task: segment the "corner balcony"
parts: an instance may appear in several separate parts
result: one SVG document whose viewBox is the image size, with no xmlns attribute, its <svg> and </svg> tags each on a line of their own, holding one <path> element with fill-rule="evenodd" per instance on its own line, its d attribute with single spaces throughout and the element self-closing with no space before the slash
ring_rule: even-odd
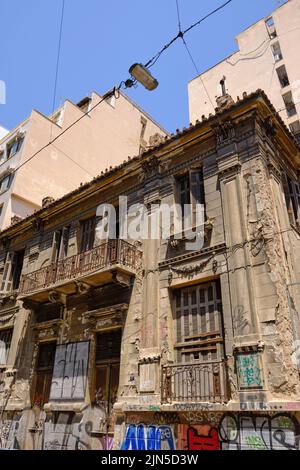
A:
<svg viewBox="0 0 300 470">
<path fill-rule="evenodd" d="M 44 302 L 48 300 L 51 292 L 68 295 L 84 291 L 94 287 L 100 286 L 105 283 L 113 281 L 126 285 L 130 284 L 131 278 L 135 277 L 141 270 L 142 266 L 142 252 L 131 244 L 124 240 L 109 240 L 88 251 L 80 253 L 58 261 L 33 272 L 23 275 L 21 278 L 19 290 L 19 299 L 30 300 L 36 302 Z"/>
<path fill-rule="evenodd" d="M 226 365 L 224 361 L 207 362 L 186 364 L 172 364 L 162 367 L 161 390 L 161 398 L 163 404 L 185 403 L 224 403 L 228 401 L 228 383 L 227 378 Z"/>
</svg>

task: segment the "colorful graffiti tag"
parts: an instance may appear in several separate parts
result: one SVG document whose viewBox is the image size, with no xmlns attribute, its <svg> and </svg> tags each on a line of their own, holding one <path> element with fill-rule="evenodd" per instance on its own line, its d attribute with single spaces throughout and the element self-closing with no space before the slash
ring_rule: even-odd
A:
<svg viewBox="0 0 300 470">
<path fill-rule="evenodd" d="M 191 450 L 199 451 L 204 450 L 293 450 L 299 449 L 300 432 L 299 423 L 295 416 L 288 413 L 281 413 L 268 415 L 245 413 L 226 413 L 222 415 L 218 413 L 213 421 L 199 424 L 154 424 L 129 424 L 126 429 L 124 440 L 121 446 L 121 450 L 160 450 L 164 449 Z M 167 413 L 163 413 L 167 420 Z M 211 418 L 214 413 L 210 413 Z"/>
<path fill-rule="evenodd" d="M 148 425 L 141 424 L 137 425 L 131 424 L 127 426 L 125 437 L 120 450 L 175 450 L 173 432 L 170 426 L 166 425 Z"/>
</svg>

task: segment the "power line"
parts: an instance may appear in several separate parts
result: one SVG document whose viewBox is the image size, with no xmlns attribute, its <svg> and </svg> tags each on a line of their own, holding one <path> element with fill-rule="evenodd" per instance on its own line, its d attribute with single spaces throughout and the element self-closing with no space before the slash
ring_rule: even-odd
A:
<svg viewBox="0 0 300 470">
<path fill-rule="evenodd" d="M 57 58 L 56 68 L 54 86 L 53 98 L 52 109 L 52 116 L 53 116 L 55 105 L 57 91 L 57 87 L 59 70 L 60 57 L 61 49 L 62 35 L 64 18 L 65 4 L 65 0 L 62 0 L 62 6 L 61 17 L 59 35 L 58 47 Z M 53 126 L 51 123 L 50 130 L 50 142 L 52 138 L 52 132 Z"/>
<path fill-rule="evenodd" d="M 199 25 L 208 18 L 224 8 L 230 3 L 234 0 L 228 0 L 228 1 L 221 5 L 217 8 L 210 12 L 199 20 L 191 25 L 186 29 L 183 31 L 179 30 L 178 34 L 171 39 L 165 46 L 146 63 L 145 66 L 149 68 L 153 66 L 158 60 L 163 53 L 174 43 L 177 39 L 182 38 L 190 31 L 194 28 Z"/>
<path fill-rule="evenodd" d="M 180 32 L 181 30 L 181 24 L 180 15 L 179 4 L 179 0 L 176 0 L 177 15 L 178 19 L 178 26 Z"/>
</svg>

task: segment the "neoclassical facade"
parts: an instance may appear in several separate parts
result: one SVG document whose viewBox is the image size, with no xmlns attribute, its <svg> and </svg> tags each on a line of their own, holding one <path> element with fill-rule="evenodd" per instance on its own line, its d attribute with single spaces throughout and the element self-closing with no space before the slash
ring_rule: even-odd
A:
<svg viewBox="0 0 300 470">
<path fill-rule="evenodd" d="M 263 92 L 259 90 L 234 102 L 229 97 L 215 113 L 161 141 L 138 157 L 132 158 L 0 233 L 1 250 L 0 365 L 0 447 L 28 449 L 192 449 L 196 450 L 233 449 L 299 449 L 300 401 L 299 351 L 300 331 L 300 189 L 299 184 L 300 150 L 295 140 Z M 123 238 L 118 227 L 115 239 L 99 240 L 97 228 L 100 218 L 97 209 L 104 202 L 118 208 L 120 196 L 128 196 L 128 206 L 143 204 L 146 209 L 143 217 L 150 223 L 159 214 L 161 205 L 204 205 L 205 219 L 201 231 L 204 241 L 200 248 L 191 249 L 187 234 L 177 233 L 171 217 L 171 234 L 169 238 L 162 236 L 170 221 L 160 217 L 159 236 L 137 239 Z"/>
</svg>

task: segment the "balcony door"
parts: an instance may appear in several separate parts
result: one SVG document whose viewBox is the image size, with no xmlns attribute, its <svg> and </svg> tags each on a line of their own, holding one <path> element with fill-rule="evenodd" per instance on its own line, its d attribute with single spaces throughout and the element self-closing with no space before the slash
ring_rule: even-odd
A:
<svg viewBox="0 0 300 470">
<path fill-rule="evenodd" d="M 108 435 L 113 434 L 114 430 L 115 418 L 113 411 L 113 406 L 117 399 L 118 388 L 119 384 L 120 362 L 120 356 L 122 332 L 121 328 L 116 329 L 97 334 L 96 339 L 96 360 L 95 383 L 95 402 L 101 410 L 102 414 L 102 421 L 103 425 L 101 430 L 103 433 Z"/>
<path fill-rule="evenodd" d="M 222 307 L 220 283 L 219 280 L 193 286 L 174 291 L 174 309 L 176 321 L 176 329 L 177 341 L 175 346 L 177 351 L 177 360 L 181 363 L 194 363 L 215 361 L 224 359 L 224 347 L 223 328 Z"/>
</svg>

